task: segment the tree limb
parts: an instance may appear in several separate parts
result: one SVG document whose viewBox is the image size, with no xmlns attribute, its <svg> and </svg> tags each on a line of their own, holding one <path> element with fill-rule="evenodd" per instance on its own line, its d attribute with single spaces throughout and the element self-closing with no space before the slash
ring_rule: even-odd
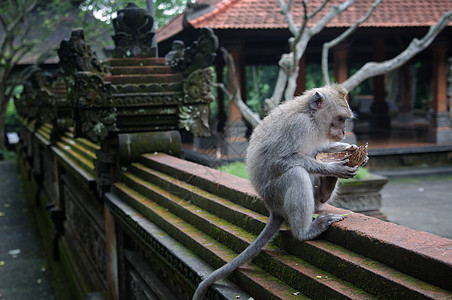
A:
<svg viewBox="0 0 452 300">
<path fill-rule="evenodd" d="M 366 63 L 363 67 L 352 76 L 342 83 L 343 87 L 350 91 L 360 84 L 360 83 L 369 78 L 389 72 L 400 67 L 413 57 L 418 53 L 428 47 L 433 41 L 442 29 L 444 29 L 452 19 L 452 11 L 445 13 L 437 23 L 431 26 L 427 34 L 420 40 L 416 38 L 412 40 L 408 47 L 398 55 L 392 59 L 377 63 L 373 62 Z"/>
<path fill-rule="evenodd" d="M 325 27 L 332 19 L 340 14 L 344 11 L 348 9 L 354 2 L 354 0 L 346 0 L 348 1 L 344 1 L 341 5 L 333 5 L 326 15 L 314 26 L 311 28 L 310 32 L 311 36 L 315 35 L 322 31 Z"/>
<path fill-rule="evenodd" d="M 217 86 L 220 87 L 227 96 L 229 101 L 231 101 L 238 109 L 243 117 L 251 126 L 256 127 L 261 121 L 257 113 L 255 113 L 245 104 L 240 95 L 240 90 L 239 85 L 237 81 L 235 66 L 232 56 L 225 48 L 220 48 L 227 66 L 227 73 L 228 81 L 233 85 L 227 90 L 222 83 Z"/>
<path fill-rule="evenodd" d="M 322 50 L 322 59 L 321 63 L 322 67 L 322 71 L 325 84 L 330 84 L 328 72 L 328 55 L 331 48 L 336 46 L 351 35 L 361 24 L 367 20 L 375 9 L 379 4 L 382 0 L 376 0 L 368 11 L 364 17 L 354 23 L 352 27 L 349 28 L 336 38 L 329 42 L 324 43 Z"/>
<path fill-rule="evenodd" d="M 298 31 L 294 21 L 290 13 L 290 9 L 292 4 L 292 1 L 288 1 L 290 2 L 286 5 L 284 1 L 285 0 L 278 0 L 278 4 L 279 2 L 281 12 L 284 16 L 288 25 L 288 27 L 292 34 L 295 35 L 297 32 Z"/>
</svg>

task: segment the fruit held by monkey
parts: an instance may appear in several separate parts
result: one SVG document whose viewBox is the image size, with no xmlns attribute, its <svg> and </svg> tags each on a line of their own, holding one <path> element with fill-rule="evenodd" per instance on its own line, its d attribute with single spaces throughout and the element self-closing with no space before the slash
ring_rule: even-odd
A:
<svg viewBox="0 0 452 300">
<path fill-rule="evenodd" d="M 354 149 L 349 149 L 344 151 L 328 153 L 318 153 L 316 156 L 316 160 L 325 163 L 344 160 L 348 159 L 350 161 L 346 164 L 349 166 L 361 166 L 364 162 L 367 156 L 368 145 L 367 143 L 364 145 L 362 145 Z"/>
</svg>

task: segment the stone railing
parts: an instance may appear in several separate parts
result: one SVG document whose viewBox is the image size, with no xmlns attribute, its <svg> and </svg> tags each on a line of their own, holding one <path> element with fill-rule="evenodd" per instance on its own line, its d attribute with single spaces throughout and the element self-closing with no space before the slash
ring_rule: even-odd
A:
<svg viewBox="0 0 452 300">
<path fill-rule="evenodd" d="M 146 31 L 138 31 L 139 38 L 128 40 L 145 41 L 144 47 L 126 45 L 121 38 L 134 33 L 119 23 L 129 19 L 125 8 L 115 22 L 117 50 L 114 58 L 101 65 L 84 41 L 82 30 L 75 30 L 70 39 L 62 42 L 60 49 L 61 73 L 52 75 L 36 71 L 25 85 L 24 94 L 15 102 L 20 115 L 20 141 L 17 152 L 18 164 L 27 200 L 37 219 L 52 270 L 72 298 L 79 299 L 94 297 L 109 299 L 190 299 L 197 285 L 209 272 L 230 260 L 249 245 L 263 228 L 267 219 L 266 209 L 248 181 L 184 160 L 179 130 L 184 130 L 200 135 L 206 134 L 206 105 L 211 100 L 210 89 L 211 75 L 208 66 L 212 62 L 218 42 L 210 29 L 201 30 L 201 38 L 188 48 L 177 41 L 170 56 L 170 67 L 165 66 L 163 59 L 151 57 Z M 295 241 L 286 226 L 258 257 L 212 287 L 207 294 L 210 299 L 297 299 L 301 297 L 322 298 L 451 298 L 452 258 L 452 241 L 431 234 L 415 231 L 359 214 L 350 214 L 344 221 L 334 224 L 320 239 L 303 243 Z M 197 69 L 188 63 L 195 49 L 210 49 L 202 55 Z M 149 16 L 140 10 L 136 23 L 150 21 Z M 350 213 L 330 206 L 327 210 L 339 213 Z M 138 10 L 129 3 L 129 10 Z"/>
</svg>

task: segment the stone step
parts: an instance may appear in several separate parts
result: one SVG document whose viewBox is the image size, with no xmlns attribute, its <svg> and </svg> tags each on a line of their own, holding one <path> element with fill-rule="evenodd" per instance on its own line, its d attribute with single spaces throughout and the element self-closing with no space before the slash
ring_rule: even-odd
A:
<svg viewBox="0 0 452 300">
<path fill-rule="evenodd" d="M 258 235 L 263 229 L 268 219 L 268 217 L 243 207 L 216 195 L 207 192 L 197 187 L 163 173 L 150 168 L 140 163 L 133 163 L 130 168 L 130 172 L 149 182 L 159 186 L 165 190 L 182 198 L 187 199 L 189 198 L 191 203 L 207 211 L 252 233 Z"/>
<path fill-rule="evenodd" d="M 64 136 L 74 140 L 77 143 L 81 145 L 82 145 L 83 148 L 94 153 L 98 150 L 100 150 L 100 146 L 98 144 L 94 143 L 89 140 L 85 138 L 75 138 L 74 136 L 73 129 L 74 131 L 73 127 L 70 127 L 68 131 L 66 131 Z"/>
<path fill-rule="evenodd" d="M 123 75 L 142 74 L 167 74 L 171 73 L 171 68 L 168 66 L 127 66 L 125 67 L 115 67 L 111 69 L 111 74 L 114 75 Z"/>
<path fill-rule="evenodd" d="M 234 203 L 263 215 L 269 215 L 262 201 L 257 195 L 249 181 L 241 178 L 193 163 L 188 161 L 175 158 L 171 156 L 158 153 L 159 154 L 145 154 L 141 156 L 140 161 L 142 164 L 154 170 L 156 170 L 183 181 L 194 186 L 201 187 L 205 191 L 230 201 Z"/>
<path fill-rule="evenodd" d="M 59 141 L 56 142 L 56 147 L 60 152 L 64 153 L 74 166 L 81 168 L 90 174 L 94 176 L 94 163 L 93 161 L 77 151 L 73 145 L 65 142 Z"/>
<path fill-rule="evenodd" d="M 115 183 L 113 192 L 127 204 L 131 206 L 141 214 L 174 238 L 191 252 L 204 259 L 215 262 L 215 267 L 219 267 L 237 255 L 237 254 L 217 241 L 173 213 L 168 209 L 159 205 L 153 201 L 137 192 L 123 183 Z M 237 275 L 233 276 L 239 281 L 244 281 L 249 288 L 252 289 L 254 295 L 258 295 L 258 299 L 268 299 L 272 298 L 291 299 L 299 299 L 299 296 L 287 297 L 293 293 L 297 293 L 297 291 L 271 276 L 264 276 L 259 268 L 249 264 L 235 272 Z M 197 211 L 197 214 L 203 215 L 206 213 Z"/>
<path fill-rule="evenodd" d="M 336 276 L 381 297 L 389 297 L 395 295 L 409 295 L 415 297 L 443 297 L 450 296 L 450 292 L 443 290 L 432 285 L 437 285 L 445 289 L 449 286 L 446 280 L 433 275 L 434 271 L 419 272 L 406 258 L 410 257 L 421 265 L 423 270 L 437 270 L 439 274 L 447 275 L 451 271 L 443 269 L 447 264 L 441 260 L 441 245 L 449 242 L 445 239 L 428 234 L 411 231 L 415 235 L 427 234 L 426 240 L 433 241 L 434 245 L 428 245 L 426 249 L 410 244 L 408 236 L 411 230 L 392 224 L 357 214 L 353 216 L 332 226 L 323 237 L 326 241 L 313 241 L 302 243 L 293 240 L 288 231 L 281 231 L 282 238 L 275 240 L 276 245 L 288 253 L 293 254 L 307 261 L 311 264 Z M 141 157 L 141 162 L 143 166 L 163 173 L 175 179 L 198 187 L 202 186 L 204 191 L 213 194 L 204 198 L 211 199 L 216 196 L 229 199 L 234 203 L 247 208 L 256 212 L 261 209 L 254 192 L 248 181 L 201 166 L 163 154 L 146 154 Z M 141 166 L 134 166 L 136 172 L 142 176 L 145 171 Z M 166 183 L 160 185 L 168 189 L 168 184 L 174 188 L 174 183 L 165 179 Z M 374 281 L 378 281 L 379 289 L 373 289 L 372 285 Z M 387 229 L 394 232 L 386 241 Z M 384 227 L 385 233 L 379 235 L 377 229 Z M 176 192 L 183 194 L 180 183 Z M 271 265 L 265 260 L 259 266 Z M 383 254 L 388 248 L 393 249 L 390 253 Z M 144 178 L 150 181 L 155 174 Z M 249 218 L 249 214 L 243 214 L 243 218 Z M 221 217 L 230 213 L 222 212 Z M 231 223 L 240 224 L 231 219 Z M 403 239 L 408 243 L 399 243 Z M 257 233 L 246 227 L 250 232 Z M 226 204 L 223 209 L 228 209 Z M 165 180 L 161 176 L 160 181 Z"/>
<path fill-rule="evenodd" d="M 155 57 L 157 58 L 114 58 L 109 59 L 104 62 L 112 67 L 129 66 L 149 66 L 156 65 L 165 66 L 166 62 L 165 58 Z"/>
<path fill-rule="evenodd" d="M 371 290 L 376 294 L 383 297 L 391 297 L 395 295 L 435 297 L 442 294 L 431 285 L 431 293 L 419 288 L 428 284 L 385 266 L 380 263 L 351 252 L 343 247 L 335 245 L 326 241 L 318 240 L 292 245 L 284 250 L 288 253 L 295 254 L 316 267 L 306 267 L 306 263 L 302 262 L 299 264 L 304 266 L 304 273 L 300 274 L 290 265 L 291 261 L 275 251 L 266 251 L 267 259 L 260 258 L 259 266 L 285 282 L 290 282 L 291 278 L 299 278 L 304 276 L 305 280 L 316 277 L 305 274 L 322 274 L 326 271 L 331 274 L 321 276 L 325 281 L 325 276 L 330 280 L 341 281 L 337 278 L 345 279 L 359 288 L 368 288 L 373 281 L 377 282 L 378 287 Z M 183 199 L 190 199 L 190 203 L 195 205 L 224 220 L 228 221 L 255 235 L 259 234 L 268 218 L 233 203 L 157 171 L 151 169 L 141 164 L 132 164 L 130 170 L 134 175 L 128 175 L 124 180 L 134 189 L 155 199 L 145 187 L 147 183 L 151 183 L 166 191 Z M 235 237 L 231 236 L 222 239 L 222 243 L 230 247 L 237 242 L 231 242 Z M 278 247 L 284 248 L 280 240 L 276 239 Z M 195 226 L 207 233 L 202 224 Z M 143 186 L 133 180 L 135 174 Z M 187 216 L 188 212 L 182 211 L 181 216 Z M 292 282 L 292 286 L 297 287 L 297 282 Z M 287 276 L 295 271 L 296 275 L 292 276 Z M 215 227 L 211 221 L 208 226 Z M 213 232 L 219 232 L 217 227 Z M 343 268 L 336 268 L 339 264 Z M 272 265 L 272 269 L 265 268 Z M 279 265 L 275 269 L 275 264 Z"/>
<path fill-rule="evenodd" d="M 202 209 L 196 204 L 204 202 L 199 198 L 212 199 L 218 202 L 215 196 L 205 192 L 203 193 L 198 188 L 182 183 L 162 174 L 160 185 L 153 183 L 158 181 L 158 173 L 154 173 L 150 176 L 136 176 L 135 172 L 142 175 L 148 170 L 142 166 L 136 165 L 129 171 L 134 173 L 125 173 L 122 180 L 130 188 L 149 199 L 157 203 L 222 244 L 238 253 L 244 250 L 257 236 L 215 215 Z M 325 272 L 300 260 L 298 266 L 293 266 L 293 259 L 280 253 L 273 245 L 269 245 L 264 252 L 260 255 L 258 267 L 266 270 L 260 275 L 275 277 L 286 283 L 290 282 L 292 287 L 296 290 L 302 289 L 312 295 L 321 290 L 324 295 L 335 298 L 346 295 L 350 297 L 360 295 L 367 299 L 367 294 L 359 289 L 351 288 L 350 284 L 330 274 L 324 275 L 330 279 L 322 282 L 317 279 L 315 274 L 325 273 Z M 237 215 L 241 209 L 233 204 L 229 207 L 230 202 L 225 200 L 223 211 L 233 209 Z M 247 209 L 242 208 L 244 210 L 241 219 L 253 218 Z M 184 193 L 190 190 L 194 191 L 194 197 Z M 181 189 L 173 189 L 179 185 Z M 261 220 L 266 218 L 260 216 Z M 265 224 L 262 221 L 261 227 Z M 189 199 L 189 202 L 183 199 Z"/>
<path fill-rule="evenodd" d="M 70 146 L 74 151 L 90 160 L 93 161 L 97 158 L 95 152 L 90 149 L 86 147 L 81 143 L 80 143 L 73 139 L 64 136 L 60 138 L 62 143 L 63 142 L 66 146 Z"/>
<path fill-rule="evenodd" d="M 183 80 L 182 74 L 149 74 L 147 75 L 108 75 L 104 77 L 105 80 L 117 85 L 129 84 L 162 83 L 170 83 L 179 82 Z"/>
</svg>

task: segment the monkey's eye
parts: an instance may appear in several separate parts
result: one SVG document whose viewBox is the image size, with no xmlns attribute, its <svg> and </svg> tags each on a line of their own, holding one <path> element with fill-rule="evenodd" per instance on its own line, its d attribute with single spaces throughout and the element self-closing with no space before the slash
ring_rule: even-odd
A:
<svg viewBox="0 0 452 300">
<path fill-rule="evenodd" d="M 339 116 L 338 119 L 338 121 L 343 122 L 347 121 L 345 120 L 347 119 L 343 116 Z"/>
</svg>

